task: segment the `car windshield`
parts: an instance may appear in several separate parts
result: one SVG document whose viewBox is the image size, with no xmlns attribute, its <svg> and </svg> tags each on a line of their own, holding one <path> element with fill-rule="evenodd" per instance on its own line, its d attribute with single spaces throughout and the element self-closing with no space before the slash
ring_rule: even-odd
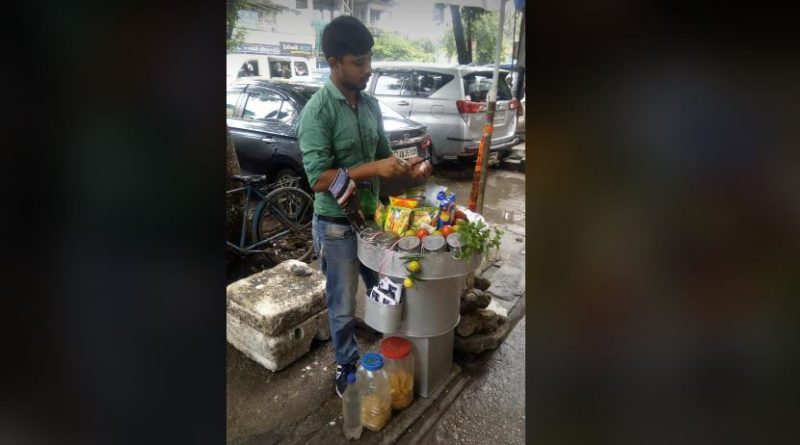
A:
<svg viewBox="0 0 800 445">
<path fill-rule="evenodd" d="M 404 120 L 404 117 L 396 111 L 387 105 L 380 101 L 379 101 L 381 112 L 384 118 L 388 117 L 400 120 Z"/>
</svg>

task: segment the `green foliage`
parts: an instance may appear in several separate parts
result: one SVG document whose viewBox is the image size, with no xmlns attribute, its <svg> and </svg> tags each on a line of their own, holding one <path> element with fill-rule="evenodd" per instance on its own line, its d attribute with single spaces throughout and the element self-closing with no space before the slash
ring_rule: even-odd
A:
<svg viewBox="0 0 800 445">
<path fill-rule="evenodd" d="M 433 43 L 426 39 L 419 39 L 411 41 L 395 33 L 383 32 L 374 36 L 375 43 L 372 49 L 374 60 L 379 61 L 402 61 L 433 62 L 435 49 Z"/>
<path fill-rule="evenodd" d="M 479 64 L 494 64 L 499 22 L 499 13 L 486 11 L 479 8 L 470 8 L 464 7 L 462 13 L 464 24 L 465 39 L 471 39 L 465 43 L 471 48 L 474 42 L 475 50 L 472 55 L 472 62 Z M 507 15 L 505 21 L 504 32 L 500 60 L 505 60 L 510 54 L 512 45 L 513 15 Z M 446 31 L 441 42 L 449 58 L 457 54 L 453 27 Z"/>
<path fill-rule="evenodd" d="M 491 249 L 495 249 L 499 248 L 503 232 L 502 230 L 495 227 L 491 228 L 481 221 L 473 222 L 463 222 L 458 223 L 458 233 L 460 234 L 461 246 L 461 252 L 456 257 L 465 260 L 471 258 L 473 254 L 480 254 L 487 253 Z"/>
</svg>

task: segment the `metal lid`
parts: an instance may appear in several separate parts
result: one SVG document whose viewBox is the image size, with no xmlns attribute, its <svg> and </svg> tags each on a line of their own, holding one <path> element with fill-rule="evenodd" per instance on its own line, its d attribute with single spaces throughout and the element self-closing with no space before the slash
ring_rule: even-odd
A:
<svg viewBox="0 0 800 445">
<path fill-rule="evenodd" d="M 400 237 L 395 234 L 391 232 L 385 231 L 375 237 L 375 241 L 377 244 L 385 248 L 391 247 Z"/>
<path fill-rule="evenodd" d="M 383 358 L 380 354 L 374 353 L 365 353 L 362 359 L 362 367 L 366 370 L 370 371 L 374 371 L 378 370 L 382 368 L 384 363 Z"/>
<path fill-rule="evenodd" d="M 459 233 L 451 233 L 446 239 L 447 245 L 452 249 L 459 249 L 462 247 L 461 242 L 461 237 Z"/>
<path fill-rule="evenodd" d="M 416 236 L 405 236 L 399 239 L 398 248 L 403 251 L 408 252 L 413 252 L 418 251 L 420 246 L 421 242 Z"/>
<path fill-rule="evenodd" d="M 429 252 L 439 252 L 445 248 L 445 240 L 443 236 L 439 235 L 430 235 L 432 236 L 425 237 L 422 241 L 423 249 Z"/>
<path fill-rule="evenodd" d="M 373 227 L 366 227 L 360 234 L 361 238 L 373 243 L 375 242 L 376 233 L 380 232 L 379 231 L 379 230 Z"/>
</svg>

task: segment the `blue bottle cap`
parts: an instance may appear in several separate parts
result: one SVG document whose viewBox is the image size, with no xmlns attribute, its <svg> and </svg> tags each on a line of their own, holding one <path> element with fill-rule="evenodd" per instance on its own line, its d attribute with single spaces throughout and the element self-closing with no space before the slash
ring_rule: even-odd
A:
<svg viewBox="0 0 800 445">
<path fill-rule="evenodd" d="M 383 358 L 380 354 L 374 353 L 365 353 L 362 359 L 362 365 L 365 370 L 372 371 L 380 370 L 383 366 Z"/>
<path fill-rule="evenodd" d="M 348 385 L 353 384 L 356 382 L 356 374 L 354 373 L 348 374 L 347 381 Z"/>
</svg>

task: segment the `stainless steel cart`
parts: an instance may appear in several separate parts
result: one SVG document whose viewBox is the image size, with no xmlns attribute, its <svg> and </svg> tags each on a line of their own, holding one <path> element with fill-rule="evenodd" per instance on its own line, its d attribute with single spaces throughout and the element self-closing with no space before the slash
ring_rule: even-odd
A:
<svg viewBox="0 0 800 445">
<path fill-rule="evenodd" d="M 394 332 L 383 332 L 380 327 L 388 324 L 376 322 L 377 312 L 368 304 L 365 310 L 365 322 L 373 328 L 384 333 L 406 338 L 411 342 L 415 361 L 415 392 L 426 398 L 443 384 L 452 367 L 453 343 L 454 330 L 460 319 L 460 296 L 466 284 L 466 276 L 480 265 L 481 256 L 474 256 L 468 260 L 455 259 L 452 252 L 422 253 L 421 270 L 413 287 L 404 290 L 403 304 L 399 328 Z M 396 283 L 401 283 L 408 274 L 403 258 L 409 253 L 390 250 L 380 245 L 371 243 L 359 237 L 358 242 L 358 258 L 365 266 L 378 272 L 381 278 L 388 276 Z"/>
</svg>

